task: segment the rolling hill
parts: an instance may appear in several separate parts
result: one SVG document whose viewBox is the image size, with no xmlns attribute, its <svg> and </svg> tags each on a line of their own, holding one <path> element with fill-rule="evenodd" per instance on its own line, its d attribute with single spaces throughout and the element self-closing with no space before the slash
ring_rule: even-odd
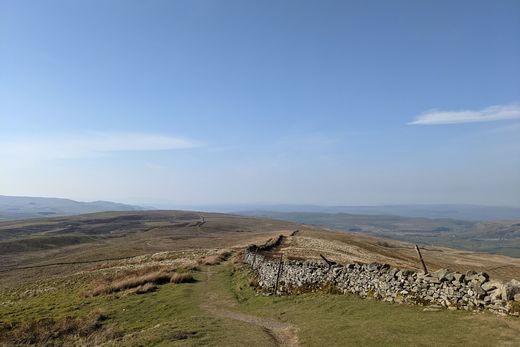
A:
<svg viewBox="0 0 520 347">
<path fill-rule="evenodd" d="M 384 263 L 403 269 L 420 270 L 413 244 L 352 232 L 339 232 L 305 224 L 247 216 L 183 211 L 128 211 L 98 213 L 74 216 L 0 222 L 0 345 L 185 345 L 189 346 L 212 345 L 290 346 L 347 345 L 377 346 L 386 344 L 407 346 L 430 345 L 433 340 L 442 345 L 515 345 L 519 343 L 520 320 L 514 317 L 500 317 L 489 313 L 473 314 L 466 312 L 392 304 L 324 291 L 285 296 L 263 295 L 254 288 L 255 276 L 241 260 L 242 251 L 251 243 L 261 244 L 280 235 L 286 236 L 279 250 L 286 258 L 322 261 L 321 255 L 341 264 L 353 262 Z M 492 278 L 506 281 L 520 275 L 520 259 L 503 256 L 432 246 L 422 248 L 423 255 L 430 271 L 446 268 L 461 272 L 472 270 L 487 272 Z M 378 327 L 376 333 L 366 327 Z"/>
<path fill-rule="evenodd" d="M 48 217 L 59 216 L 64 216 L 109 211 L 123 211 L 142 210 L 142 207 L 117 203 L 106 201 L 81 202 L 68 199 L 39 197 L 30 197 L 8 196 L 0 195 L 0 221 L 5 220 Z"/>
<path fill-rule="evenodd" d="M 442 218 L 406 217 L 390 215 L 375 215 L 335 213 L 286 212 L 250 211 L 242 214 L 308 224 L 351 232 L 361 233 L 415 243 L 430 245 L 435 245 L 458 248 L 473 251 L 477 251 L 500 254 L 516 257 L 520 257 L 520 221 L 491 221 L 479 222 Z"/>
</svg>

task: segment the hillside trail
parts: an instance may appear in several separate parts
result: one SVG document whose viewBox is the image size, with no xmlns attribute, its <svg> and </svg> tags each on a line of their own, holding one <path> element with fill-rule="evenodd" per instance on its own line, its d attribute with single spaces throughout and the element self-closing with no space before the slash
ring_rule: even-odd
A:
<svg viewBox="0 0 520 347">
<path fill-rule="evenodd" d="M 204 282 L 200 288 L 201 292 L 199 293 L 200 297 L 199 306 L 204 310 L 214 316 L 221 318 L 227 318 L 247 323 L 261 328 L 272 340 L 275 346 L 294 347 L 299 347 L 298 337 L 296 332 L 296 328 L 290 324 L 271 319 L 244 313 L 237 311 L 238 303 L 229 291 L 224 290 L 219 284 L 220 279 L 215 278 L 221 275 L 216 272 L 216 269 L 225 265 L 219 265 L 217 266 L 209 266 L 203 269 L 205 277 Z"/>
</svg>

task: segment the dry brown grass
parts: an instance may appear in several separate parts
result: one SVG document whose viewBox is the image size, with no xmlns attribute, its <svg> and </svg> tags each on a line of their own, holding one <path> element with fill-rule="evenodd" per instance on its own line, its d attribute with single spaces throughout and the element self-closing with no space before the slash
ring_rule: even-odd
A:
<svg viewBox="0 0 520 347">
<path fill-rule="evenodd" d="M 85 317 L 67 317 L 57 320 L 50 318 L 45 318 L 22 323 L 0 323 L 0 345 L 12 346 L 13 345 L 27 345 L 58 346 L 67 345 L 73 341 L 82 341 L 86 345 L 96 345 L 108 340 L 113 339 L 121 335 L 112 329 L 104 327 L 102 322 L 108 318 L 101 310 L 96 310 Z"/>
<path fill-rule="evenodd" d="M 172 272 L 176 270 L 176 268 L 168 265 L 147 265 L 149 266 L 144 266 L 133 268 L 129 268 L 118 272 L 112 275 L 107 277 L 108 280 L 113 281 L 122 280 L 131 277 L 139 277 L 151 274 L 151 273 L 164 272 Z"/>
<path fill-rule="evenodd" d="M 154 284 L 150 283 L 146 283 L 146 284 L 139 286 L 133 289 L 132 292 L 136 294 L 143 294 L 154 291 L 158 288 L 158 286 Z"/>
<path fill-rule="evenodd" d="M 200 271 L 199 263 L 197 261 L 193 260 L 191 260 L 179 266 L 174 270 L 177 272 L 183 272 Z"/>
<path fill-rule="evenodd" d="M 234 255 L 231 259 L 231 261 L 234 266 L 239 265 L 244 263 L 244 251 L 242 250 L 238 252 L 234 254 Z"/>
<path fill-rule="evenodd" d="M 281 250 L 287 258 L 298 259 L 313 259 L 320 260 L 320 253 L 328 258 L 342 264 L 354 262 L 370 263 L 372 262 L 387 263 L 393 266 L 406 269 L 422 270 L 413 244 L 391 240 L 384 240 L 371 236 L 353 233 L 306 229 L 300 231 L 297 236 L 288 238 L 281 244 Z M 429 271 L 435 271 L 441 268 L 446 268 L 463 273 L 470 270 L 487 272 L 492 278 L 507 281 L 518 276 L 520 269 L 520 259 L 497 255 L 465 251 L 435 246 L 426 246 L 421 251 Z"/>
<path fill-rule="evenodd" d="M 28 284 L 41 278 L 60 277 L 80 271 L 88 271 L 93 268 L 106 269 L 116 262 L 108 259 L 125 258 L 132 259 L 138 256 L 148 256 L 162 252 L 168 252 L 164 259 L 170 259 L 171 253 L 192 250 L 194 258 L 198 258 L 209 249 L 239 247 L 261 242 L 268 238 L 280 234 L 280 230 L 294 230 L 293 224 L 288 222 L 263 220 L 246 217 L 204 213 L 206 224 L 202 227 L 178 227 L 175 223 L 187 221 L 200 221 L 200 213 L 195 214 L 173 211 L 144 211 L 139 213 L 114 212 L 62 218 L 9 222 L 0 222 L 0 229 L 24 228 L 28 230 L 42 230 L 33 236 L 44 238 L 54 235 L 46 232 L 77 223 L 80 229 L 81 243 L 69 245 L 57 245 L 47 249 L 41 246 L 47 242 L 30 243 L 35 248 L 16 253 L 0 252 L 0 270 L 7 270 L 1 274 L 0 289 L 17 287 L 21 284 Z M 98 229 L 109 230 L 121 236 L 128 235 L 130 237 L 105 237 L 105 235 L 94 233 Z M 26 236 L 16 235 L 16 242 L 23 238 L 22 243 L 33 238 L 32 234 Z M 121 222 L 130 223 L 131 227 L 121 226 Z M 102 242 L 93 242 L 93 238 L 101 238 Z M 55 265 L 55 259 L 64 265 Z M 125 263 L 124 259 L 116 263 Z M 136 221 L 143 224 L 137 226 Z M 204 249 L 204 253 L 197 251 Z M 156 260 L 161 260 L 160 255 Z"/>
<path fill-rule="evenodd" d="M 195 280 L 193 276 L 189 273 L 175 273 L 171 276 L 170 281 L 172 283 L 185 283 L 194 282 Z"/>
<path fill-rule="evenodd" d="M 88 291 L 87 296 L 95 296 L 103 294 L 109 294 L 141 286 L 150 283 L 155 285 L 159 284 L 163 284 L 169 282 L 171 277 L 171 273 L 164 271 L 157 271 L 141 275 L 136 275 L 128 277 L 108 283 L 104 283 L 99 285 L 89 292 Z"/>
<path fill-rule="evenodd" d="M 126 270 L 108 276 L 98 281 L 93 289 L 83 292 L 82 296 L 87 297 L 92 296 L 105 295 L 123 291 L 129 293 L 142 294 L 156 290 L 158 285 L 169 283 L 183 283 L 195 281 L 193 277 L 188 271 L 198 268 L 195 262 L 179 268 L 174 268 L 170 266 L 157 265 L 149 266 Z"/>
<path fill-rule="evenodd" d="M 202 258 L 200 262 L 204 265 L 217 265 L 225 261 L 232 255 L 232 251 L 228 250 L 224 250 L 214 255 L 205 256 L 207 257 Z"/>
</svg>

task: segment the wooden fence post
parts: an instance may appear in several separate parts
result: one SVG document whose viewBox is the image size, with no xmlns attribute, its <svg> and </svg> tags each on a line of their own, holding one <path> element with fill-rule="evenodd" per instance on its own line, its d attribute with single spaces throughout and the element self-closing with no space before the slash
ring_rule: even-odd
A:
<svg viewBox="0 0 520 347">
<path fill-rule="evenodd" d="M 415 245 L 415 248 L 421 263 L 425 274 L 428 274 L 428 271 L 424 261 L 422 255 L 418 246 L 419 245 Z"/>
<path fill-rule="evenodd" d="M 274 291 L 274 295 L 276 295 L 278 290 L 278 286 L 281 273 L 282 267 L 283 254 L 280 254 L 280 259 L 279 264 L 278 271 L 276 279 Z"/>
</svg>

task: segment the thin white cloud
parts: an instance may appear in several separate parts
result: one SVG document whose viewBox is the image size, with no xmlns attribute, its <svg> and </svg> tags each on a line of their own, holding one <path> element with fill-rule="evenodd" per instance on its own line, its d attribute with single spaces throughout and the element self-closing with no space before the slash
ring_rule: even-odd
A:
<svg viewBox="0 0 520 347">
<path fill-rule="evenodd" d="M 480 110 L 448 111 L 444 111 L 432 110 L 420 115 L 413 121 L 407 124 L 418 125 L 429 125 L 452 124 L 483 122 L 487 122 L 505 120 L 520 119 L 520 104 L 513 104 L 511 105 L 497 105 L 488 107 Z"/>
<path fill-rule="evenodd" d="M 152 151 L 185 149 L 199 147 L 200 143 L 182 138 L 167 135 L 148 133 L 93 133 L 83 134 L 25 138 L 19 138 L 8 140 L 0 141 L 0 158 L 15 158 L 19 161 L 27 161 L 57 159 L 71 159 L 94 156 L 104 155 L 115 152 L 132 151 Z"/>
</svg>

